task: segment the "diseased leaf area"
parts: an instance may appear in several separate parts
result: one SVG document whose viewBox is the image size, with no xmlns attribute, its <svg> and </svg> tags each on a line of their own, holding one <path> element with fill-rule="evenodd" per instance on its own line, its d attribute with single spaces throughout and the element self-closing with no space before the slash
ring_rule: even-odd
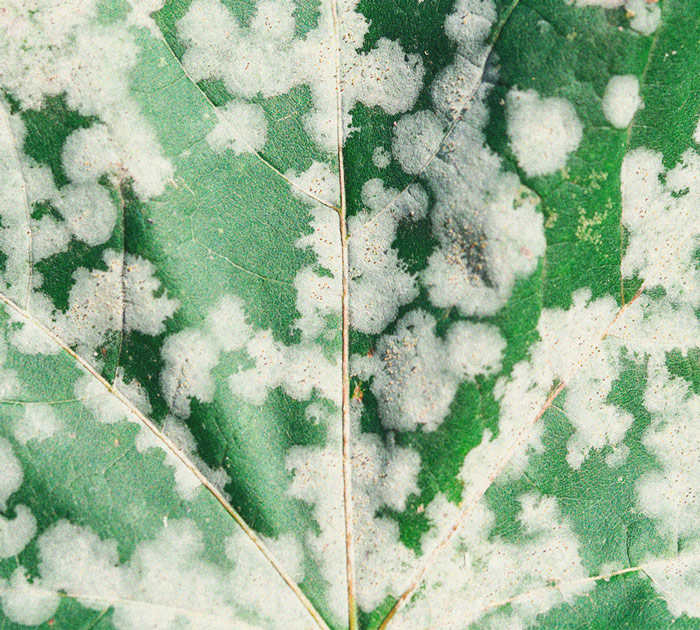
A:
<svg viewBox="0 0 700 630">
<path fill-rule="evenodd" d="M 0 620 L 2 630 L 32 627 L 57 630 L 527 630 L 700 629 L 700 320 L 700 51 L 700 8 L 690 0 L 11 0 L 0 6 Z"/>
</svg>

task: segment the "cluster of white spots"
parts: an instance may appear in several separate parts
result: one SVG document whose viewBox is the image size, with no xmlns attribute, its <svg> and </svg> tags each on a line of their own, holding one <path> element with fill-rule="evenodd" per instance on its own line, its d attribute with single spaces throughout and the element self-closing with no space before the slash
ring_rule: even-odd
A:
<svg viewBox="0 0 700 630">
<path fill-rule="evenodd" d="M 237 154 L 261 151 L 267 141 L 267 123 L 263 108 L 259 105 L 233 100 L 217 110 L 219 121 L 212 131 L 206 137 L 210 146 L 215 153 L 221 153 L 226 150 L 231 150 Z"/>
<path fill-rule="evenodd" d="M 700 239 L 700 227 L 696 220 L 697 208 L 700 201 L 700 155 L 692 149 L 686 151 L 677 165 L 668 171 L 663 165 L 661 153 L 642 148 L 629 152 L 623 161 L 621 177 L 622 183 L 623 225 L 629 232 L 629 242 L 621 265 L 624 277 L 640 276 L 648 287 L 662 287 L 672 302 L 683 302 L 696 306 L 700 305 L 700 274 L 695 257 Z"/>
<path fill-rule="evenodd" d="M 390 593 L 397 597 L 402 590 L 415 554 L 400 542 L 397 522 L 389 517 L 376 515 L 381 508 L 404 511 L 409 495 L 418 492 L 417 480 L 420 464 L 419 455 L 411 449 L 383 443 L 378 435 L 361 432 L 359 426 L 360 402 L 351 401 L 352 438 L 352 502 L 357 581 L 357 603 L 363 611 L 370 612 Z M 346 614 L 346 579 L 343 511 L 342 452 L 340 445 L 340 424 L 336 415 L 331 413 L 322 418 L 330 428 L 330 438 L 326 447 L 293 447 L 287 457 L 287 466 L 294 476 L 290 491 L 293 496 L 314 506 L 314 515 L 320 526 L 320 531 L 307 534 L 309 546 L 320 560 L 324 578 L 328 584 L 330 609 L 340 623 Z"/>
<path fill-rule="evenodd" d="M 58 593 L 62 591 L 90 610 L 103 610 L 107 606 L 113 606 L 112 623 L 117 630 L 138 630 L 144 627 L 161 630 L 184 626 L 192 630 L 250 630 L 285 627 L 295 630 L 309 630 L 314 624 L 292 591 L 284 584 L 270 564 L 260 562 L 258 550 L 240 530 L 224 541 L 228 563 L 216 564 L 207 558 L 205 541 L 197 526 L 190 520 L 173 521 L 159 531 L 154 539 L 140 542 L 127 562 L 121 565 L 116 540 L 101 540 L 90 528 L 74 525 L 62 520 L 38 537 L 38 576 L 29 584 L 21 566 L 10 579 L 9 588 L 0 590 L 4 614 L 12 621 L 26 625 L 40 625 L 55 615 L 61 600 Z M 297 560 L 294 570 L 296 579 L 303 578 L 296 541 L 289 538 L 275 542 Z"/>
<path fill-rule="evenodd" d="M 73 275 L 73 285 L 69 291 L 68 307 L 65 312 L 55 308 L 47 296 L 37 293 L 33 295 L 33 314 L 64 342 L 93 363 L 99 364 L 100 359 L 95 351 L 109 339 L 110 333 L 135 331 L 153 336 L 165 330 L 165 320 L 172 316 L 179 304 L 177 300 L 169 298 L 154 275 L 155 269 L 150 262 L 138 256 L 120 254 L 112 250 L 106 250 L 102 257 L 107 270 L 80 268 Z M 14 330 L 10 337 L 14 346 L 24 353 L 30 354 L 59 352 L 61 348 L 45 335 L 38 334 L 32 324 L 24 322 L 21 328 Z"/>
<path fill-rule="evenodd" d="M 30 441 L 42 442 L 50 438 L 54 435 L 61 429 L 62 423 L 51 405 L 44 403 L 32 403 L 25 405 L 24 415 L 16 417 L 13 421 L 13 434 L 18 443 L 24 446 Z"/>
<path fill-rule="evenodd" d="M 630 19 L 630 27 L 635 31 L 646 36 L 650 35 L 656 31 L 661 22 L 661 11 L 657 2 L 653 0 L 565 0 L 569 4 L 575 2 L 576 6 L 583 7 L 601 7 L 606 9 L 610 9 L 624 7 L 627 15 Z"/>
<path fill-rule="evenodd" d="M 365 183 L 362 192 L 362 201 L 369 208 L 353 216 L 348 221 L 348 232 L 350 236 L 348 243 L 350 287 L 350 321 L 353 328 L 365 333 L 379 333 L 396 318 L 399 307 L 413 300 L 419 294 L 415 276 L 407 272 L 399 260 L 397 251 L 392 247 L 399 222 L 403 220 L 415 220 L 425 217 L 428 202 L 427 195 L 419 184 L 413 184 L 401 195 L 394 189 L 386 189 L 380 179 L 373 179 Z"/>
<path fill-rule="evenodd" d="M 382 37 L 369 52 L 359 52 L 370 24 L 360 13 L 353 12 L 358 0 L 349 0 L 338 5 L 339 44 L 335 41 L 333 12 L 330 4 L 321 3 L 317 27 L 301 37 L 295 37 L 294 3 L 290 0 L 266 0 L 259 2 L 249 26 L 243 27 L 220 0 L 195 0 L 177 26 L 177 33 L 188 47 L 182 61 L 189 75 L 196 81 L 208 78 L 221 79 L 235 97 L 249 99 L 258 96 L 266 98 L 287 93 L 295 86 L 308 85 L 315 106 L 304 118 L 305 127 L 320 146 L 330 151 L 337 151 L 336 47 L 340 44 L 340 84 L 342 95 L 342 124 L 345 135 L 350 131 L 350 111 L 357 102 L 380 107 L 391 115 L 412 108 L 421 88 L 424 71 L 419 55 L 406 55 L 398 43 Z M 248 118 L 240 121 L 243 134 L 259 133 L 259 121 Z"/>
<path fill-rule="evenodd" d="M 486 146 L 484 128 L 488 120 L 487 96 L 491 86 L 482 80 L 489 49 L 486 39 L 497 13 L 492 3 L 473 0 L 461 0 L 447 20 L 446 32 L 458 45 L 454 63 L 441 72 L 432 85 L 433 111 L 422 111 L 403 117 L 395 127 L 392 152 L 404 170 L 415 175 L 422 174 L 435 196 L 435 202 L 430 212 L 434 236 L 439 244 L 421 275 L 421 281 L 427 287 L 432 303 L 440 307 L 457 306 L 464 315 L 492 315 L 504 305 L 511 293 L 517 278 L 531 275 L 546 247 L 542 219 L 536 211 L 537 198 L 522 188 L 516 175 L 502 171 L 500 158 Z"/>
<path fill-rule="evenodd" d="M 121 172 L 132 179 L 135 192 L 143 199 L 162 194 L 166 182 L 172 175 L 172 165 L 162 155 L 157 139 L 129 92 L 129 76 L 137 60 L 139 51 L 128 21 L 113 21 L 108 25 L 100 23 L 97 16 L 99 3 L 94 0 L 44 4 L 41 0 L 11 0 L 0 17 L 0 56 L 5 60 L 0 86 L 18 100 L 23 108 L 39 109 L 47 96 L 65 94 L 68 107 L 86 116 L 97 116 L 104 125 L 76 132 L 66 145 L 63 157 L 67 172 L 78 181 L 88 179 L 93 183 L 100 174 Z"/>
<path fill-rule="evenodd" d="M 498 372 L 500 368 L 501 357 L 505 344 L 497 328 L 486 324 L 466 322 L 454 323 L 443 340 L 435 334 L 435 318 L 421 310 L 413 310 L 399 321 L 393 334 L 386 334 L 380 338 L 374 354 L 369 357 L 353 357 L 353 371 L 365 378 L 372 377 L 371 391 L 377 398 L 381 420 L 384 428 L 405 431 L 421 428 L 425 431 L 435 430 L 445 419 L 459 384 L 465 380 Z"/>
<path fill-rule="evenodd" d="M 374 150 L 372 156 L 372 161 L 375 166 L 380 169 L 384 169 L 390 164 L 391 160 L 391 154 L 383 147 L 378 146 Z"/>
<path fill-rule="evenodd" d="M 20 553 L 36 533 L 37 523 L 29 508 L 23 505 L 19 505 L 14 508 L 15 515 L 13 519 L 0 514 L 0 559 L 12 557 Z M 8 500 L 21 486 L 24 478 L 23 469 L 10 444 L 6 439 L 0 437 L 0 512 L 6 512 Z"/>
<path fill-rule="evenodd" d="M 429 573 L 419 595 L 409 602 L 394 621 L 397 630 L 420 628 L 442 628 L 446 630 L 462 630 L 483 619 L 486 628 L 528 628 L 533 626 L 537 617 L 586 593 L 595 586 L 585 580 L 588 574 L 579 557 L 579 545 L 571 526 L 559 512 L 555 498 L 533 494 L 519 496 L 520 509 L 519 520 L 522 526 L 524 539 L 516 544 L 492 534 L 495 521 L 493 513 L 481 502 L 461 524 L 447 546 L 439 552 L 436 563 L 440 570 Z M 455 521 L 459 509 L 439 494 L 426 510 L 428 517 L 436 524 Z M 422 548 L 429 552 L 439 540 L 434 527 L 423 537 Z M 459 602 L 459 614 L 455 614 L 455 602 Z M 547 588 L 555 584 L 558 588 Z"/>
<path fill-rule="evenodd" d="M 187 418 L 190 414 L 190 399 L 195 398 L 204 403 L 212 402 L 216 389 L 216 383 L 212 371 L 219 361 L 223 352 L 234 351 L 243 347 L 250 338 L 252 333 L 238 299 L 232 296 L 224 296 L 210 312 L 202 326 L 184 330 L 168 337 L 161 350 L 164 366 L 161 376 L 161 390 L 173 414 L 181 418 Z"/>
<path fill-rule="evenodd" d="M 605 117 L 615 128 L 626 128 L 631 122 L 636 112 L 644 106 L 640 94 L 639 81 L 635 75 L 618 75 L 612 77 L 607 84 L 603 97 L 602 106 Z"/>
<path fill-rule="evenodd" d="M 510 139 L 511 147 L 520 167 L 530 177 L 552 174 L 565 166 L 570 153 L 576 150 L 582 138 L 583 127 L 572 104 L 563 98 L 542 98 L 533 90 L 520 91 L 514 88 L 507 96 L 507 133 Z"/>
</svg>

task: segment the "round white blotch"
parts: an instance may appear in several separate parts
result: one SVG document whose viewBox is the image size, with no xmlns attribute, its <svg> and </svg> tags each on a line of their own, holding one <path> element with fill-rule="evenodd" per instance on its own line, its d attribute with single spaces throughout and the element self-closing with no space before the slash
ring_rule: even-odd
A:
<svg viewBox="0 0 700 630">
<path fill-rule="evenodd" d="M 421 111 L 414 114 L 402 117 L 395 127 L 392 147 L 394 155 L 406 172 L 412 174 L 417 174 L 421 172 L 434 154 L 438 151 L 444 136 L 444 130 L 436 115 L 430 111 Z"/>
<path fill-rule="evenodd" d="M 565 166 L 570 153 L 577 149 L 582 137 L 583 127 L 572 104 L 561 98 L 541 98 L 534 90 L 520 91 L 516 89 L 510 91 L 507 98 L 507 132 L 511 142 L 511 146 L 520 166 L 529 177 L 551 174 Z"/>
<path fill-rule="evenodd" d="M 612 77 L 608 83 L 603 97 L 602 106 L 605 117 L 615 128 L 625 128 L 630 124 L 637 110 L 643 107 L 639 87 L 639 81 L 635 75 L 621 75 Z"/>
</svg>

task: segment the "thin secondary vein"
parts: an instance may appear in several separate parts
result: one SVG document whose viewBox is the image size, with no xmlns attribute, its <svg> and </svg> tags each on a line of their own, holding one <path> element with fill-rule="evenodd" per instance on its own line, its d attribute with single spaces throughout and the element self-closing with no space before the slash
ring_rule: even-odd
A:
<svg viewBox="0 0 700 630">
<path fill-rule="evenodd" d="M 214 485 L 175 444 L 120 391 L 107 381 L 91 364 L 72 349 L 57 335 L 45 326 L 6 295 L 0 292 L 0 302 L 4 303 L 29 323 L 34 326 L 68 354 L 105 388 L 107 392 L 113 395 L 161 441 L 169 451 L 173 453 L 207 489 L 241 528 L 251 541 L 295 594 L 310 615 L 322 630 L 331 630 L 327 624 L 296 583 L 286 571 L 254 531 L 244 520 Z"/>
<path fill-rule="evenodd" d="M 262 163 L 295 189 L 322 205 L 338 211 L 339 209 L 331 203 L 322 199 L 293 181 L 289 178 L 252 147 L 245 137 L 236 130 L 226 118 L 221 119 L 228 127 L 234 131 L 236 138 L 246 145 L 250 152 L 254 154 Z M 171 46 L 158 27 L 156 30 L 158 38 L 164 45 L 186 78 L 196 89 L 208 104 L 216 111 L 217 107 L 197 83 L 189 74 Z M 128 0 L 132 8 L 133 10 L 133 0 Z"/>
</svg>

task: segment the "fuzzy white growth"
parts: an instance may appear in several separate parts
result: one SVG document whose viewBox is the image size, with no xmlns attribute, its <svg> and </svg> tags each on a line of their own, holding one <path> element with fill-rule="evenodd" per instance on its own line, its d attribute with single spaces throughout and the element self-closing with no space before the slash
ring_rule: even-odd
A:
<svg viewBox="0 0 700 630">
<path fill-rule="evenodd" d="M 607 120 L 616 128 L 625 128 L 630 124 L 635 114 L 643 105 L 640 94 L 639 81 L 635 75 L 619 75 L 611 78 L 606 87 L 602 103 L 603 112 Z"/>
<path fill-rule="evenodd" d="M 195 398 L 202 402 L 212 402 L 215 392 L 216 384 L 211 371 L 219 362 L 222 352 L 237 350 L 244 346 L 252 334 L 238 299 L 231 296 L 224 296 L 212 310 L 201 328 L 186 329 L 167 338 L 163 346 L 161 353 L 165 365 L 161 375 L 161 390 L 172 412 L 178 417 L 185 418 L 190 415 L 190 399 Z"/>
<path fill-rule="evenodd" d="M 287 93 L 295 86 L 306 85 L 310 88 L 314 106 L 304 121 L 308 131 L 321 147 L 330 151 L 337 151 L 337 119 L 335 85 L 336 58 L 333 19 L 330 5 L 322 4 L 317 27 L 301 37 L 295 37 L 294 3 L 289 0 L 264 0 L 257 4 L 255 13 L 248 27 L 243 27 L 219 0 L 195 0 L 177 26 L 177 33 L 187 47 L 183 62 L 188 73 L 196 80 L 215 78 L 223 80 L 226 87 L 236 97 L 249 99 L 259 95 L 266 98 Z M 343 97 L 342 124 L 345 136 L 350 130 L 350 111 L 357 102 L 380 107 L 390 114 L 406 111 L 412 107 L 420 90 L 424 73 L 420 57 L 414 54 L 406 55 L 398 43 L 381 38 L 369 52 L 360 53 L 369 24 L 361 14 L 353 12 L 358 0 L 351 0 L 338 5 L 338 26 L 340 34 L 340 80 Z M 260 133 L 261 125 L 251 124 L 245 133 Z"/>
<path fill-rule="evenodd" d="M 91 610 L 102 610 L 107 604 L 113 607 L 112 623 L 117 630 L 139 630 L 145 626 L 154 630 L 169 630 L 175 627 L 186 627 L 192 630 L 252 630 L 263 627 L 308 630 L 313 627 L 312 621 L 291 590 L 287 588 L 271 566 L 260 564 L 258 551 L 241 531 L 225 541 L 226 550 L 235 567 L 215 564 L 208 559 L 203 535 L 191 520 L 172 521 L 157 533 L 155 539 L 139 543 L 127 563 L 120 564 L 116 540 L 102 540 L 88 528 L 60 521 L 40 536 L 38 541 L 40 583 L 46 599 L 38 600 L 30 588 L 16 596 L 14 609 L 19 611 L 21 602 L 35 623 L 41 623 L 54 614 L 58 604 L 58 597 L 49 598 L 60 590 L 76 596 L 80 604 Z M 295 540 L 283 540 L 282 544 L 295 554 Z M 144 602 L 139 606 L 133 606 L 132 601 Z M 297 566 L 297 577 L 304 577 Z"/>
<path fill-rule="evenodd" d="M 353 358 L 353 369 L 365 378 L 373 376 L 371 389 L 377 398 L 382 423 L 386 428 L 406 431 L 421 428 L 425 431 L 435 430 L 447 416 L 450 405 L 461 381 L 482 374 L 490 374 L 500 369 L 500 360 L 505 344 L 497 329 L 487 325 L 461 322 L 451 329 L 445 341 L 435 335 L 435 319 L 421 310 L 414 310 L 399 321 L 393 334 L 380 337 L 374 357 Z"/>
<path fill-rule="evenodd" d="M 661 465 L 661 470 L 646 473 L 639 478 L 636 485 L 638 503 L 643 513 L 655 519 L 662 531 L 670 536 L 673 542 L 699 533 L 698 522 L 700 515 L 700 473 L 697 466 L 697 437 L 698 431 L 695 420 L 700 412 L 700 397 L 691 393 L 688 383 L 680 378 L 670 376 L 662 361 L 653 361 L 649 368 L 647 387 L 644 397 L 644 405 L 651 415 L 652 422 L 642 438 L 642 443 Z"/>
<path fill-rule="evenodd" d="M 95 421 L 106 424 L 112 424 L 123 421 L 140 424 L 140 419 L 116 397 L 105 389 L 104 385 L 90 374 L 86 372 L 75 382 L 74 389 L 75 396 L 82 401 L 83 406 L 89 411 Z M 146 393 L 137 381 L 125 382 L 120 371 L 114 381 L 114 388 L 126 396 L 131 403 L 144 414 L 150 414 L 151 408 Z"/>
<path fill-rule="evenodd" d="M 576 150 L 581 140 L 583 129 L 573 105 L 564 99 L 558 98 L 542 98 L 533 90 L 520 91 L 513 88 L 507 96 L 507 132 L 511 142 L 511 146 L 521 168 L 530 177 L 552 174 L 565 166 L 570 153 Z"/>
<path fill-rule="evenodd" d="M 357 559 L 357 603 L 363 611 L 370 612 L 389 594 L 399 596 L 415 555 L 398 540 L 398 523 L 390 517 L 377 517 L 377 511 L 384 508 L 400 511 L 404 509 L 409 495 L 418 491 L 417 478 L 420 466 L 419 455 L 410 449 L 382 443 L 380 436 L 360 432 L 359 425 L 360 403 L 351 401 L 352 438 L 353 510 L 355 551 Z M 327 447 L 293 447 L 287 458 L 287 466 L 294 475 L 290 492 L 293 496 L 314 506 L 314 515 L 321 532 L 307 534 L 308 543 L 321 562 L 322 573 L 330 591 L 329 602 L 336 618 L 341 621 L 346 613 L 346 581 L 343 530 L 343 506 L 342 461 L 340 445 L 340 425 L 329 424 L 331 435 Z M 336 422 L 335 414 L 327 414 L 321 419 L 326 423 Z"/>
<path fill-rule="evenodd" d="M 0 515 L 0 559 L 12 557 L 20 553 L 33 537 L 36 531 L 36 521 L 30 510 L 25 505 L 17 505 L 14 518 L 10 518 Z M 21 487 L 23 479 L 23 472 L 20 462 L 16 457 L 10 443 L 5 439 L 0 437 L 0 511 L 6 511 L 8 499 Z"/>
<path fill-rule="evenodd" d="M 492 534 L 495 518 L 491 511 L 481 501 L 463 523 L 436 560 L 441 570 L 429 573 L 422 589 L 422 596 L 414 599 L 398 614 L 394 622 L 398 630 L 418 628 L 441 628 L 447 630 L 463 630 L 488 615 L 487 628 L 527 628 L 532 626 L 538 616 L 591 590 L 594 583 L 580 581 L 588 576 L 579 556 L 579 546 L 572 528 L 559 512 L 555 498 L 528 494 L 519 497 L 520 509 L 519 519 L 524 531 L 524 540 L 516 545 Z M 426 510 L 428 517 L 435 523 L 454 522 L 459 509 L 439 494 Z M 429 551 L 438 540 L 434 528 L 423 537 L 422 548 Z M 514 597 L 509 606 L 498 608 L 494 604 Z M 545 589 L 552 583 L 570 585 L 557 589 Z M 460 602 L 459 615 L 455 614 L 454 602 Z"/>
<path fill-rule="evenodd" d="M 0 598 L 3 614 L 12 622 L 27 626 L 34 626 L 41 625 L 51 617 L 59 606 L 60 598 L 58 593 L 45 590 L 40 579 L 35 579 L 29 582 L 22 566 L 14 570 L 6 584 L 0 579 Z"/>
<path fill-rule="evenodd" d="M 93 358 L 98 347 L 108 341 L 110 334 L 116 331 L 128 332 L 135 331 L 150 335 L 160 334 L 164 329 L 164 321 L 172 316 L 179 304 L 177 300 L 169 298 L 165 292 L 157 296 L 162 287 L 154 275 L 155 267 L 148 261 L 138 256 L 129 255 L 123 256 L 111 250 L 106 250 L 102 257 L 107 270 L 79 268 L 73 275 L 74 285 L 70 288 L 68 309 L 64 312 L 54 308 L 46 296 L 39 294 L 33 295 L 33 307 L 34 315 L 68 345 L 75 348 L 84 357 Z M 30 354 L 57 352 L 58 345 L 39 339 L 32 325 L 24 323 L 21 329 L 13 332 L 10 338 L 13 344 L 23 352 Z"/>
<path fill-rule="evenodd" d="M 375 166 L 380 169 L 384 169 L 390 164 L 391 158 L 391 154 L 387 150 L 382 147 L 376 147 L 373 152 L 372 157 L 372 161 Z"/>
<path fill-rule="evenodd" d="M 267 123 L 263 109 L 260 105 L 247 103 L 239 101 L 232 101 L 217 110 L 219 121 L 212 131 L 207 136 L 207 141 L 215 153 L 221 153 L 226 150 L 231 150 L 237 154 L 259 151 L 264 147 L 267 137 Z"/>
<path fill-rule="evenodd" d="M 630 27 L 641 34 L 647 36 L 655 32 L 660 24 L 661 18 L 661 13 L 659 5 L 655 2 L 651 2 L 648 0 L 565 0 L 569 4 L 575 1 L 576 6 L 583 7 L 601 7 L 605 9 L 610 9 L 624 6 L 627 14 L 630 19 Z"/>
<path fill-rule="evenodd" d="M 9 442 L 5 438 L 0 438 L 0 510 L 5 510 L 7 506 L 7 502 L 11 495 L 19 489 L 23 480 L 23 473 L 21 465 L 17 459 Z"/>
<path fill-rule="evenodd" d="M 399 222 L 403 220 L 415 220 L 424 217 L 428 204 L 427 195 L 419 185 L 413 183 L 401 196 L 396 189 L 386 189 L 380 179 L 373 179 L 365 183 L 362 192 L 362 200 L 369 209 L 352 216 L 348 221 L 348 232 L 350 236 L 348 243 L 350 287 L 350 321 L 353 328 L 366 333 L 379 333 L 396 317 L 399 307 L 417 297 L 418 289 L 415 277 L 404 270 L 396 250 L 392 248 Z"/>
<path fill-rule="evenodd" d="M 24 413 L 22 417 L 17 417 L 13 422 L 13 433 L 15 438 L 20 444 L 24 446 L 31 440 L 41 442 L 53 436 L 56 432 L 60 430 L 62 423 L 55 412 L 51 405 L 42 403 L 26 405 Z"/>
<path fill-rule="evenodd" d="M 421 277 L 432 303 L 440 307 L 457 306 L 462 314 L 483 316 L 495 314 L 506 302 L 517 279 L 532 274 L 545 247 L 542 218 L 536 211 L 538 199 L 522 188 L 516 175 L 502 171 L 500 158 L 486 146 L 484 128 L 488 121 L 487 97 L 491 87 L 482 80 L 490 48 L 486 40 L 496 13 L 492 1 L 464 0 L 458 3 L 446 23 L 446 33 L 458 46 L 454 63 L 439 74 L 432 86 L 433 111 L 423 111 L 403 117 L 395 128 L 392 151 L 405 171 L 414 175 L 423 174 L 435 197 L 435 203 L 430 212 L 434 236 L 439 244 Z"/>
<path fill-rule="evenodd" d="M 79 159 L 83 157 L 89 163 L 87 167 L 94 181 L 99 174 L 113 170 L 116 165 L 133 179 L 135 192 L 143 199 L 162 194 L 166 182 L 172 175 L 172 164 L 162 156 L 156 137 L 129 93 L 129 75 L 137 61 L 139 51 L 127 21 L 114 21 L 108 26 L 97 21 L 98 3 L 94 0 L 83 2 L 45 3 L 40 0 L 21 1 L 11 0 L 0 17 L 0 55 L 5 61 L 0 86 L 18 99 L 24 108 L 40 108 L 45 97 L 65 94 L 68 106 L 86 116 L 96 116 L 103 122 L 108 133 L 101 131 L 86 140 L 84 132 L 79 132 L 83 137 L 66 145 L 64 159 L 73 175 L 82 170 Z M 109 151 L 101 153 L 108 145 Z"/>
<path fill-rule="evenodd" d="M 637 149 L 627 154 L 623 162 L 621 176 L 622 183 L 623 225 L 629 232 L 629 242 L 621 265 L 624 277 L 640 276 L 649 288 L 654 286 L 663 287 L 671 301 L 696 306 L 700 305 L 700 273 L 694 256 L 700 242 L 700 226 L 696 220 L 696 209 L 700 200 L 700 155 L 692 149 L 686 151 L 677 165 L 668 171 L 663 165 L 661 154 L 647 149 Z"/>
</svg>

